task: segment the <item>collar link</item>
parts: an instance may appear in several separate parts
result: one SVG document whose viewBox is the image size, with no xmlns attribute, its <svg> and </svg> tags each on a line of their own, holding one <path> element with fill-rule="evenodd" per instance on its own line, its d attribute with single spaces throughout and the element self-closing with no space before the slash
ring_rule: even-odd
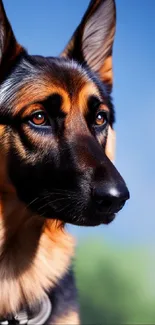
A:
<svg viewBox="0 0 155 325">
<path fill-rule="evenodd" d="M 0 325 L 35 325 L 33 324 L 39 325 L 43 325 L 47 322 L 51 315 L 52 311 L 52 305 L 48 296 L 49 295 L 45 295 L 44 297 L 34 310 L 33 309 L 28 311 L 23 309 L 16 314 L 10 318 L 2 320 L 0 320 Z"/>
</svg>

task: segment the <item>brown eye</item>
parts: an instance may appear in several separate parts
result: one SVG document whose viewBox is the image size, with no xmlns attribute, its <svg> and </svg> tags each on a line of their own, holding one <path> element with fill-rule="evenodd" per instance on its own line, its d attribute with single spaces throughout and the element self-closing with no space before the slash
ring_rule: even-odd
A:
<svg viewBox="0 0 155 325">
<path fill-rule="evenodd" d="M 95 124 L 96 126 L 100 126 L 106 124 L 107 122 L 107 117 L 105 112 L 101 111 L 97 113 L 95 119 Z"/>
<path fill-rule="evenodd" d="M 34 114 L 33 115 L 31 119 L 31 122 L 36 125 L 41 126 L 47 125 L 48 123 L 48 119 L 45 112 L 43 111 L 39 111 Z"/>
</svg>

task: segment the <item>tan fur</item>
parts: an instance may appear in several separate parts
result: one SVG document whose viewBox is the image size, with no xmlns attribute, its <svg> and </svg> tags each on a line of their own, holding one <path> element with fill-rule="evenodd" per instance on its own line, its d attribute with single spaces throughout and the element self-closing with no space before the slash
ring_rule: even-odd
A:
<svg viewBox="0 0 155 325">
<path fill-rule="evenodd" d="M 114 162 L 115 157 L 115 153 L 116 139 L 116 135 L 114 130 L 109 126 L 108 133 L 108 135 L 106 145 L 105 152 L 107 156 L 110 160 Z"/>
<path fill-rule="evenodd" d="M 0 125 L 0 139 L 4 140 L 2 141 L 0 141 L 0 195 L 1 197 L 1 192 L 14 192 L 14 188 L 11 185 L 8 178 L 7 171 L 7 157 L 9 145 L 8 140 L 8 134 L 5 132 L 6 126 L 4 126 Z"/>
<path fill-rule="evenodd" d="M 80 109 L 82 113 L 82 114 L 87 113 L 89 109 L 88 108 L 88 100 L 90 96 L 95 96 L 101 100 L 99 92 L 96 86 L 96 85 L 91 82 L 90 82 L 83 86 L 78 95 L 78 97 L 76 101 L 74 100 L 76 104 L 77 109 Z"/>
<path fill-rule="evenodd" d="M 35 80 L 29 81 L 28 85 L 25 84 L 18 92 L 13 101 L 14 105 L 13 116 L 16 116 L 24 107 L 26 108 L 23 116 L 25 116 L 27 111 L 26 107 L 30 107 L 34 102 L 38 102 L 43 100 L 49 96 L 53 94 L 59 94 L 62 98 L 62 105 L 61 109 L 66 113 L 70 112 L 71 107 L 71 103 L 70 98 L 68 91 L 62 83 L 57 79 L 52 79 L 47 76 L 43 74 L 40 79 L 36 78 Z M 76 79 L 75 77 L 74 64 L 71 71 L 67 66 L 66 71 L 68 70 L 72 79 L 72 90 L 75 99 L 78 95 L 81 89 L 89 82 L 93 88 L 93 92 L 96 88 L 95 93 L 98 93 L 97 88 L 91 83 L 89 78 L 86 74 L 82 74 L 82 71 L 79 65 L 78 70 L 76 72 Z M 91 88 L 89 92 L 91 95 Z M 28 109 L 28 113 L 30 113 L 29 108 Z"/>
<path fill-rule="evenodd" d="M 3 145 L 0 143 L 0 231 L 0 316 L 4 317 L 5 314 L 11 313 L 15 313 L 19 307 L 21 303 L 25 303 L 25 299 L 30 304 L 44 295 L 44 291 L 53 286 L 63 276 L 71 262 L 71 258 L 74 253 L 74 242 L 71 236 L 66 233 L 61 222 L 53 220 L 47 220 L 31 213 L 28 208 L 22 203 L 18 199 L 14 188 L 9 181 L 6 168 L 7 164 L 7 154 L 9 146 L 7 136 L 4 136 L 6 128 L 0 127 L 0 131 L 3 138 Z"/>
<path fill-rule="evenodd" d="M 25 303 L 25 298 L 29 304 L 30 304 L 44 295 L 44 291 L 52 287 L 65 272 L 70 263 L 71 258 L 74 250 L 74 243 L 72 237 L 65 233 L 62 225 L 55 221 L 46 221 L 40 217 L 32 215 L 24 205 L 19 202 L 15 193 L 1 193 L 0 208 L 0 315 L 3 316 L 8 313 L 15 313 L 21 303 Z"/>
<path fill-rule="evenodd" d="M 17 96 L 15 100 L 15 105 L 16 105 L 15 109 L 13 113 L 14 116 L 17 115 L 24 106 L 25 106 L 29 107 L 25 109 L 22 116 L 24 117 L 32 112 L 33 112 L 34 104 L 32 104 L 36 101 L 38 102 L 43 100 L 47 97 L 52 95 L 53 94 L 59 94 L 62 98 L 63 99 L 62 110 L 67 111 L 67 113 L 70 108 L 70 102 L 68 94 L 63 88 L 58 85 L 57 85 L 55 80 L 52 82 L 56 84 L 56 85 L 52 84 L 51 80 L 45 79 L 44 78 L 44 74 L 41 81 L 37 79 L 33 82 L 29 82 L 28 87 L 27 85 L 23 86 L 21 90 L 17 93 Z"/>
<path fill-rule="evenodd" d="M 59 317 L 58 317 L 53 321 L 50 323 L 48 324 L 51 325 L 65 325 L 63 324 L 70 325 L 79 325 L 80 323 L 79 315 L 75 312 L 72 311 L 70 312 L 66 315 Z"/>
<path fill-rule="evenodd" d="M 109 56 L 105 61 L 103 65 L 99 71 L 100 72 L 98 72 L 101 79 L 102 80 L 107 84 L 111 86 L 112 86 L 113 82 L 113 75 L 112 60 L 112 56 Z"/>
</svg>

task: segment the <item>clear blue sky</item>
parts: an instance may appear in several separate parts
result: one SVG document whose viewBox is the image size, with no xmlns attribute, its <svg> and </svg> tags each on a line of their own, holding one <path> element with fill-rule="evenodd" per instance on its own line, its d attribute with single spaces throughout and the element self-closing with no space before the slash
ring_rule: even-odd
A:
<svg viewBox="0 0 155 325">
<path fill-rule="evenodd" d="M 113 94 L 117 117 L 117 122 L 115 126 L 117 131 L 117 149 L 116 164 L 128 184 L 131 194 L 131 199 L 123 210 L 118 216 L 114 223 L 106 227 L 100 227 L 86 230 L 82 229 L 72 228 L 73 233 L 84 235 L 94 235 L 99 234 L 108 240 L 123 244 L 128 243 L 133 243 L 137 245 L 147 245 L 151 246 L 155 241 L 155 151 L 154 147 L 155 137 L 155 0 L 116 0 L 117 10 L 117 28 L 116 39 L 114 49 L 114 90 Z M 4 0 L 4 4 L 16 35 L 19 42 L 25 46 L 31 54 L 51 55 L 54 56 L 59 54 L 70 37 L 80 20 L 90 0 L 12 0 Z"/>
</svg>

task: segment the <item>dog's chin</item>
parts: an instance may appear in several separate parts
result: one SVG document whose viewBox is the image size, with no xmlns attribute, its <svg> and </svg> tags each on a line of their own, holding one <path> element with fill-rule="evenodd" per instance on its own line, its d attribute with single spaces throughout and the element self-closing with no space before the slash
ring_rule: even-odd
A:
<svg viewBox="0 0 155 325">
<path fill-rule="evenodd" d="M 70 222 L 71 224 L 76 225 L 78 226 L 93 227 L 101 225 L 107 225 L 111 223 L 115 218 L 116 215 L 114 214 L 103 215 L 101 214 L 95 214 L 93 218 L 91 217 L 89 218 L 88 216 L 87 218 L 85 217 L 75 220 L 72 222 Z"/>
<path fill-rule="evenodd" d="M 102 223 L 105 224 L 109 224 L 114 220 L 116 215 L 115 214 L 112 214 L 105 216 Z"/>
<path fill-rule="evenodd" d="M 111 223 L 115 218 L 116 215 L 114 214 L 110 214 L 104 215 L 100 213 L 97 213 L 92 216 L 93 215 L 89 215 L 85 216 L 85 215 L 79 217 L 77 216 L 73 218 L 71 216 L 69 219 L 67 215 L 62 217 L 63 216 L 57 216 L 56 218 L 64 223 L 71 224 L 76 226 L 93 227 L 101 225 L 107 225 Z M 45 216 L 45 218 L 51 219 L 48 214 L 48 216 Z M 55 217 L 52 218 L 52 219 L 54 218 L 55 220 Z"/>
</svg>

